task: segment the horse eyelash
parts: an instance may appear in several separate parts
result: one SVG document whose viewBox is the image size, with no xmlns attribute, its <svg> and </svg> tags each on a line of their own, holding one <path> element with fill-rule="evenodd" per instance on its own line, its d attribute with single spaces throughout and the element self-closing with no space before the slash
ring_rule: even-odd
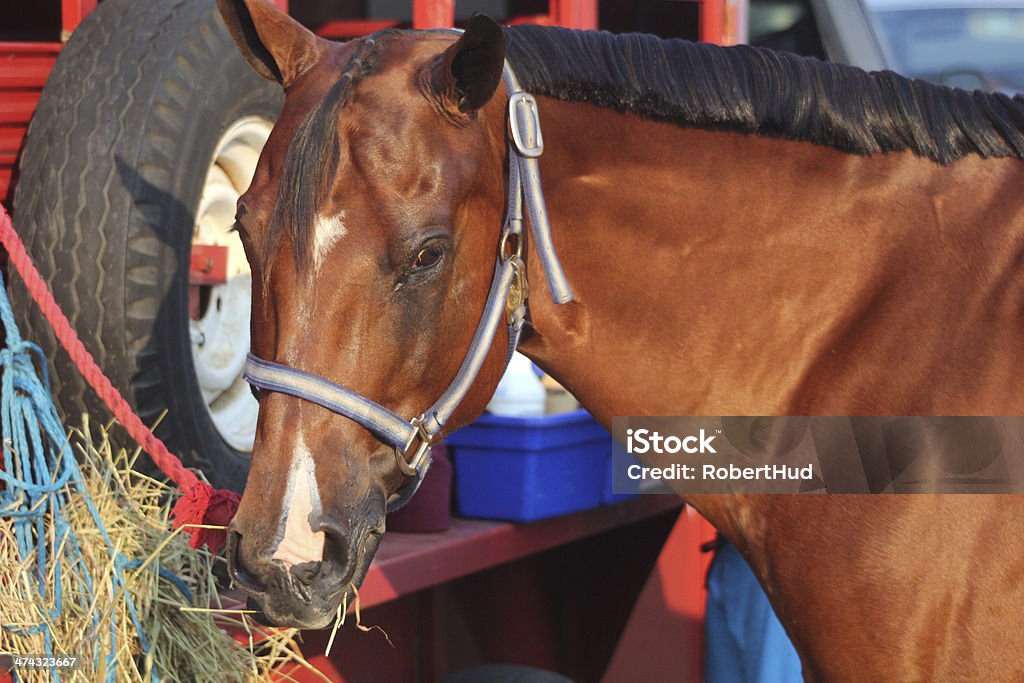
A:
<svg viewBox="0 0 1024 683">
<path fill-rule="evenodd" d="M 422 283 L 434 278 L 444 266 L 446 259 L 444 254 L 434 265 L 422 271 L 416 271 L 405 269 L 394 286 L 393 291 L 397 291 L 407 286 Z"/>
</svg>

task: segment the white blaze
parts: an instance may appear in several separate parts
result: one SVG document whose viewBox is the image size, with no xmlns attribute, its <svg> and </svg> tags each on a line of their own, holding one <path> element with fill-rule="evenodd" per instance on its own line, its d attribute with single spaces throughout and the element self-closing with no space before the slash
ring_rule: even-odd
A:
<svg viewBox="0 0 1024 683">
<path fill-rule="evenodd" d="M 340 211 L 332 216 L 319 215 L 314 226 L 313 255 L 314 269 L 318 270 L 329 252 L 336 242 L 347 234 L 347 228 L 344 223 L 345 211 Z"/>
<path fill-rule="evenodd" d="M 320 502 L 313 459 L 304 441 L 303 434 L 299 429 L 289 472 L 284 501 L 282 507 L 284 534 L 271 559 L 280 560 L 290 565 L 322 560 L 325 538 L 324 531 L 313 531 L 309 519 L 313 511 L 320 512 Z"/>
</svg>

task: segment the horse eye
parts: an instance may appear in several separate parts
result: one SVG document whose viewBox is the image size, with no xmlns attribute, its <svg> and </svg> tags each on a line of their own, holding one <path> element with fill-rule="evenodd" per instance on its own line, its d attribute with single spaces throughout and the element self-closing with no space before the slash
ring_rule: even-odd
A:
<svg viewBox="0 0 1024 683">
<path fill-rule="evenodd" d="M 413 263 L 413 268 L 418 270 L 433 267 L 441 260 L 443 253 L 442 247 L 435 245 L 430 245 L 420 250 Z"/>
</svg>

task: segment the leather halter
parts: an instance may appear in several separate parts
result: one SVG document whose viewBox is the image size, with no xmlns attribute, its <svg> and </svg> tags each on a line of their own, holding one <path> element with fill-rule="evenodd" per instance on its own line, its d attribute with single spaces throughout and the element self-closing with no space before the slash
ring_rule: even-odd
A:
<svg viewBox="0 0 1024 683">
<path fill-rule="evenodd" d="M 508 328 L 507 365 L 517 345 L 525 318 L 528 293 L 527 275 L 522 253 L 523 205 L 530 219 L 531 232 L 554 302 L 559 305 L 573 300 L 572 292 L 553 247 L 537 159 L 544 150 L 536 100 L 523 90 L 506 60 L 502 76 L 509 97 L 508 118 L 511 134 L 508 144 L 509 174 L 505 224 L 500 238 L 494 274 L 482 316 L 460 369 L 447 389 L 435 403 L 417 418 L 406 420 L 372 400 L 325 378 L 248 354 L 243 377 L 255 388 L 287 394 L 312 402 L 356 422 L 370 431 L 382 442 L 393 447 L 399 470 L 410 479 L 388 498 L 387 508 L 389 512 L 403 506 L 417 490 L 430 464 L 430 448 L 471 387 L 491 347 L 503 312 Z"/>
</svg>

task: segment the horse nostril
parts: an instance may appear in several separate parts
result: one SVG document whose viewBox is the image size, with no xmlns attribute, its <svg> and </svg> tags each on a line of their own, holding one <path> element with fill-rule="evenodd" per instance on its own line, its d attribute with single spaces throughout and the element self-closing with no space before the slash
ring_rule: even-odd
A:
<svg viewBox="0 0 1024 683">
<path fill-rule="evenodd" d="M 322 561 L 311 561 L 295 565 L 291 567 L 291 572 L 298 581 L 305 585 L 310 585 L 319 574 L 322 566 Z"/>
<path fill-rule="evenodd" d="M 325 533 L 325 540 L 323 552 L 323 564 L 322 571 L 327 572 L 335 571 L 344 569 L 348 563 L 348 532 L 332 520 L 323 520 L 320 525 L 320 529 Z"/>
</svg>

